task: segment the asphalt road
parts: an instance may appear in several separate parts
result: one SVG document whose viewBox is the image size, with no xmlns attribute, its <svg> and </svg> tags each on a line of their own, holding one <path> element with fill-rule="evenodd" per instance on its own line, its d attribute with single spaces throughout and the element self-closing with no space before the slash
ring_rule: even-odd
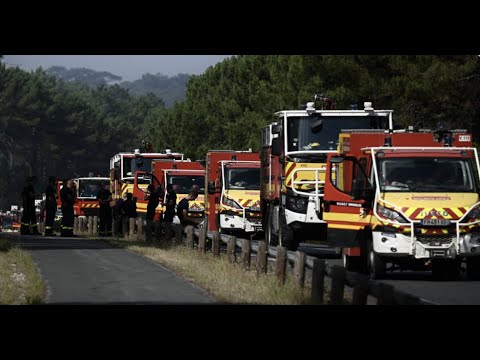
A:
<svg viewBox="0 0 480 360">
<path fill-rule="evenodd" d="M 476 305 L 480 304 L 480 281 L 467 281 L 463 272 L 460 280 L 454 281 L 437 281 L 433 279 L 431 271 L 397 271 L 387 272 L 386 279 L 380 281 L 390 284 L 403 291 L 410 293 L 435 304 L 450 305 Z M 343 265 L 341 258 L 332 249 L 325 246 L 301 243 L 298 250 L 303 251 L 308 255 L 327 259 L 328 264 L 333 265 Z"/>
<path fill-rule="evenodd" d="M 205 291 L 181 278 L 158 264 L 143 257 L 123 249 L 115 248 L 104 242 L 77 238 L 8 235 L 17 237 L 22 247 L 30 252 L 40 271 L 42 277 L 46 284 L 47 292 L 45 302 L 49 304 L 200 304 L 213 303 L 214 301 Z"/>
</svg>

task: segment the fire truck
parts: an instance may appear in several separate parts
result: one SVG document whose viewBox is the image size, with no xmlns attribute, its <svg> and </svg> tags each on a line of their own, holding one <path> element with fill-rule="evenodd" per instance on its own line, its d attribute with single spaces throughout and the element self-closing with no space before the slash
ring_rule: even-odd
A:
<svg viewBox="0 0 480 360">
<path fill-rule="evenodd" d="M 135 149 L 135 151 L 130 153 L 120 153 L 113 156 L 110 160 L 110 189 L 113 200 L 123 198 L 125 194 L 129 192 L 133 194 L 134 192 L 135 172 L 152 172 L 152 162 L 155 161 L 171 162 L 184 159 L 184 154 L 171 152 L 168 148 L 165 153 L 140 152 L 140 149 Z M 140 216 L 145 216 L 148 202 L 142 197 L 137 197 L 137 211 Z M 151 179 L 143 179 L 141 176 L 137 178 L 138 188 L 145 191 Z"/>
<path fill-rule="evenodd" d="M 99 204 L 96 197 L 98 192 L 100 189 L 100 184 L 104 184 L 107 189 L 110 185 L 110 179 L 107 177 L 95 177 L 92 176 L 88 177 L 81 177 L 73 179 L 75 190 L 74 212 L 74 216 L 99 216 Z M 63 181 L 57 181 L 57 209 L 61 210 L 61 202 L 60 191 L 63 186 Z"/>
<path fill-rule="evenodd" d="M 345 267 L 349 270 L 367 270 L 373 279 L 385 277 L 387 263 L 392 265 L 389 269 L 432 270 L 434 278 L 453 279 L 458 277 L 462 261 L 466 261 L 467 275 L 471 278 L 478 279 L 480 274 L 480 232 L 479 161 L 476 148 L 472 147 L 472 135 L 465 130 L 415 130 L 410 126 L 408 130 L 388 132 L 371 130 L 343 131 L 340 136 L 339 154 L 329 154 L 327 165 L 323 209 L 324 220 L 328 222 L 328 241 L 342 247 Z"/>
<path fill-rule="evenodd" d="M 157 220 L 161 217 L 165 210 L 163 205 L 166 200 L 166 184 L 172 184 L 177 196 L 177 203 L 184 197 L 188 195 L 193 186 L 198 186 L 199 194 L 196 200 L 189 202 L 189 216 L 201 219 L 204 217 L 205 170 L 205 168 L 198 162 L 193 162 L 189 160 L 159 161 L 153 160 L 151 172 L 135 171 L 134 191 L 133 195 L 139 199 L 145 197 L 145 192 L 138 186 L 139 182 L 139 178 L 154 184 L 155 187 L 160 187 L 165 193 L 162 202 L 161 209 L 157 209 Z M 178 223 L 178 217 L 173 221 Z"/>
<path fill-rule="evenodd" d="M 251 151 L 215 150 L 210 150 L 206 156 L 205 182 L 208 194 L 205 203 L 205 225 L 208 231 L 219 231 L 225 234 L 243 234 L 254 235 L 261 230 L 260 193 L 260 167 L 259 154 Z"/>
<path fill-rule="evenodd" d="M 387 130 L 393 128 L 392 117 L 393 110 L 375 110 L 370 102 L 364 102 L 364 110 L 356 110 L 356 106 L 352 106 L 352 110 L 336 110 L 336 105 L 333 99 L 315 95 L 315 100 L 320 100 L 322 104 L 321 109 L 315 109 L 315 102 L 309 102 L 300 110 L 286 110 L 275 113 L 277 121 L 265 127 L 262 132 L 261 169 L 261 208 L 266 241 L 273 246 L 280 244 L 290 250 L 296 250 L 300 242 L 324 242 L 326 238 L 326 223 L 323 218 L 322 201 L 324 194 L 325 171 L 327 155 L 337 151 L 339 133 L 344 129 L 360 129 L 365 128 Z"/>
</svg>

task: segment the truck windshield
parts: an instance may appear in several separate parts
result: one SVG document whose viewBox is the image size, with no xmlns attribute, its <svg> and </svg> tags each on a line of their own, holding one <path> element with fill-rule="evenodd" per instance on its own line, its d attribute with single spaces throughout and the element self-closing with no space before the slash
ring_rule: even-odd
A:
<svg viewBox="0 0 480 360">
<path fill-rule="evenodd" d="M 388 129 L 389 118 L 385 116 L 331 116 L 325 117 L 305 116 L 288 117 L 288 128 L 287 132 L 288 140 L 288 151 L 319 150 L 337 150 L 339 134 L 342 129 Z M 318 125 L 312 129 L 312 123 Z M 318 123 L 321 119 L 321 124 Z"/>
<path fill-rule="evenodd" d="M 141 158 L 141 162 L 138 162 L 136 158 L 126 158 L 126 156 L 123 160 L 123 177 L 134 177 L 135 171 L 144 171 L 151 172 L 152 170 L 151 168 L 152 158 Z"/>
<path fill-rule="evenodd" d="M 174 176 L 168 176 L 167 179 L 168 183 L 173 185 L 173 188 L 177 194 L 188 194 L 190 191 L 193 185 L 197 185 L 200 188 L 199 193 L 205 193 L 205 176 L 189 175 L 182 175 L 178 176 L 176 175 Z"/>
<path fill-rule="evenodd" d="M 236 190 L 234 189 L 260 190 L 260 168 L 229 168 L 231 169 L 226 169 L 225 174 L 226 178 L 225 185 L 227 189 Z"/>
<path fill-rule="evenodd" d="M 109 180 L 105 180 L 89 179 L 81 180 L 80 178 L 79 182 L 78 195 L 79 198 L 89 198 L 96 199 L 97 194 L 100 188 L 100 183 L 104 184 L 106 189 L 110 188 L 109 187 Z"/>
<path fill-rule="evenodd" d="M 471 163 L 468 159 L 433 157 L 427 158 L 387 158 L 378 160 L 377 167 L 381 192 L 474 192 L 476 187 Z"/>
</svg>

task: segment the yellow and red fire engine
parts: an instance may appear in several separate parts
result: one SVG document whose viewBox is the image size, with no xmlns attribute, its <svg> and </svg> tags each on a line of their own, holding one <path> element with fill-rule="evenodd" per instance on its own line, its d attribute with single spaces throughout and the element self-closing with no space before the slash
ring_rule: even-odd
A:
<svg viewBox="0 0 480 360">
<path fill-rule="evenodd" d="M 219 231 L 223 233 L 236 233 L 253 235 L 261 230 L 260 193 L 260 168 L 259 153 L 254 153 L 250 151 L 210 150 L 207 154 L 206 159 L 205 182 L 208 193 L 205 203 L 205 225 L 208 231 Z"/>
<path fill-rule="evenodd" d="M 327 164 L 323 206 L 323 218 L 328 224 L 328 240 L 332 245 L 343 247 L 344 264 L 348 270 L 367 270 L 373 279 L 385 277 L 388 263 L 393 265 L 387 269 L 432 269 L 434 277 L 454 279 L 459 275 L 461 263 L 465 260 L 469 277 L 478 279 L 480 275 L 480 230 L 479 161 L 476 148 L 472 147 L 472 135 L 465 130 L 415 130 L 411 128 L 390 132 L 367 130 L 341 131 L 338 154 L 329 154 Z"/>
<path fill-rule="evenodd" d="M 161 204 L 157 210 L 157 219 L 160 219 L 165 210 L 163 204 L 165 203 L 167 194 L 166 190 L 167 184 L 172 184 L 177 196 L 177 203 L 183 198 L 188 195 L 193 186 L 198 186 L 198 196 L 196 200 L 189 202 L 189 216 L 203 220 L 204 214 L 205 173 L 205 168 L 198 162 L 193 162 L 189 160 L 159 161 L 153 160 L 151 172 L 135 171 L 135 178 L 134 196 L 138 198 L 145 198 L 145 192 L 137 185 L 139 177 L 147 180 L 157 188 L 159 187 L 164 192 L 164 196 L 161 200 Z M 178 217 L 173 221 L 178 223 Z"/>
<path fill-rule="evenodd" d="M 110 189 L 113 200 L 124 198 L 124 195 L 129 192 L 133 194 L 134 190 L 135 172 L 152 172 L 152 161 L 162 162 L 171 162 L 184 159 L 184 154 L 178 153 L 174 153 L 167 149 L 165 153 L 141 152 L 137 149 L 131 153 L 120 153 L 113 156 L 110 160 Z M 140 216 L 145 216 L 148 202 L 142 196 L 137 198 L 137 211 Z M 140 175 L 137 179 L 139 189 L 145 191 L 151 180 L 143 179 Z M 160 212 L 162 208 L 160 206 L 156 209 Z"/>
<path fill-rule="evenodd" d="M 393 110 L 374 110 L 371 103 L 365 101 L 363 110 L 356 110 L 356 106 L 352 106 L 352 110 L 335 110 L 335 100 L 315 95 L 315 99 L 322 102 L 322 109 L 314 109 L 315 102 L 309 102 L 300 110 L 286 110 L 275 113 L 277 121 L 264 128 L 262 134 L 261 167 L 261 207 L 266 240 L 269 244 L 286 246 L 290 250 L 296 250 L 299 243 L 304 241 L 317 242 L 326 240 L 326 224 L 323 218 L 322 201 L 324 195 L 325 169 L 327 154 L 337 153 L 338 137 L 342 129 L 359 129 L 363 128 L 388 130 L 393 128 L 392 119 Z"/>
</svg>

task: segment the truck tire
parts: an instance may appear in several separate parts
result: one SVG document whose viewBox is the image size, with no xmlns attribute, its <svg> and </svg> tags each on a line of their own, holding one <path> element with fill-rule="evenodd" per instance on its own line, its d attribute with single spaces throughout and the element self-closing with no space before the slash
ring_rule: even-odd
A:
<svg viewBox="0 0 480 360">
<path fill-rule="evenodd" d="M 449 280 L 458 280 L 460 273 L 460 262 L 456 260 L 448 259 L 432 259 L 432 275 L 435 280 L 442 280 L 440 281 Z"/>
<path fill-rule="evenodd" d="M 367 256 L 367 266 L 368 272 L 372 280 L 373 279 L 384 279 L 386 272 L 386 263 L 379 254 L 374 251 L 373 245 L 373 241 L 370 237 L 367 241 L 367 247 L 369 250 Z"/>
<path fill-rule="evenodd" d="M 480 280 L 480 258 L 476 256 L 474 257 L 468 257 L 466 261 L 467 269 L 467 278 L 470 280 Z"/>
<path fill-rule="evenodd" d="M 350 256 L 342 253 L 342 258 L 344 267 L 347 271 L 363 273 L 365 270 L 365 261 L 364 256 Z"/>
<path fill-rule="evenodd" d="M 270 206 L 267 207 L 266 216 L 266 223 L 265 236 L 265 240 L 269 246 L 278 246 L 278 238 L 276 234 L 274 234 L 273 229 L 273 219 L 274 213 L 271 208 Z"/>
<path fill-rule="evenodd" d="M 279 234 L 279 241 L 280 245 L 286 247 L 288 251 L 289 250 L 292 251 L 296 251 L 298 247 L 298 242 L 295 241 L 294 236 L 294 232 L 291 226 L 287 225 L 285 216 L 285 212 L 282 208 L 280 212 L 280 217 L 279 221 L 280 225 Z"/>
</svg>

